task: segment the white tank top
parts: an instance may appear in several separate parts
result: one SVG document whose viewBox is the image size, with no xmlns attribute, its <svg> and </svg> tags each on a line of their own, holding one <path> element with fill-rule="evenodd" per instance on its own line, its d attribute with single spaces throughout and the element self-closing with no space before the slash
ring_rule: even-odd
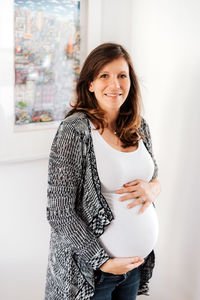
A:
<svg viewBox="0 0 200 300">
<path fill-rule="evenodd" d="M 101 191 L 107 202 L 114 216 L 114 220 L 105 228 L 104 232 L 99 238 L 100 242 L 110 256 L 111 257 L 125 257 L 140 256 L 144 258 L 151 252 L 155 245 L 158 234 L 158 221 L 155 209 L 152 204 L 147 208 L 143 214 L 137 214 L 142 205 L 137 205 L 136 207 L 129 209 L 126 207 L 132 200 L 121 202 L 118 199 L 123 195 L 116 194 L 116 190 L 122 188 L 124 184 L 134 180 L 139 179 L 149 182 L 152 177 L 154 169 L 154 163 L 142 140 L 139 141 L 137 150 L 130 152 L 122 152 L 115 149 L 106 142 L 97 130 L 93 130 L 95 126 L 90 122 L 92 130 L 92 136 L 97 165 L 97 168 L 101 184 Z"/>
</svg>

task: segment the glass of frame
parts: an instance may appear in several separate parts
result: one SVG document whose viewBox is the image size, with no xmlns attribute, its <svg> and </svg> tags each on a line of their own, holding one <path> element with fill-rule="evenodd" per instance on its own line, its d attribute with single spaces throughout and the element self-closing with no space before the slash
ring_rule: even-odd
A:
<svg viewBox="0 0 200 300">
<path fill-rule="evenodd" d="M 61 120 L 65 117 L 69 104 L 73 98 L 75 85 L 79 74 L 80 62 L 80 1 L 76 0 L 47 0 L 43 1 L 39 0 L 15 0 L 14 20 L 15 28 L 14 32 L 15 44 L 15 52 L 14 56 L 15 64 L 15 91 L 14 95 L 15 101 L 15 123 L 16 129 L 26 124 L 38 124 L 41 122 L 51 122 Z"/>
</svg>

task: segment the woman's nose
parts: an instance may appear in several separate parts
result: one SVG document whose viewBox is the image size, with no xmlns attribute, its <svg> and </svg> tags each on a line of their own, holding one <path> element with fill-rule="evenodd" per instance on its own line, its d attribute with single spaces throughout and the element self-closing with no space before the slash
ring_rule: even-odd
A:
<svg viewBox="0 0 200 300">
<path fill-rule="evenodd" d="M 120 88 L 120 84 L 118 78 L 114 77 L 113 77 L 111 78 L 110 79 L 110 86 L 112 86 L 114 88 Z"/>
</svg>

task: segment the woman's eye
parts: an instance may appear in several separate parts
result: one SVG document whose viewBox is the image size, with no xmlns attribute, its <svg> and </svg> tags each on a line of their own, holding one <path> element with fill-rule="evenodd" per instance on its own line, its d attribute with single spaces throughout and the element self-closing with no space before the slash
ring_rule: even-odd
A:
<svg viewBox="0 0 200 300">
<path fill-rule="evenodd" d="M 101 73 L 100 78 L 107 78 L 108 75 L 106 74 L 102 74 Z"/>
<path fill-rule="evenodd" d="M 121 74 L 120 77 L 123 78 L 127 78 L 127 75 L 123 74 Z"/>
</svg>

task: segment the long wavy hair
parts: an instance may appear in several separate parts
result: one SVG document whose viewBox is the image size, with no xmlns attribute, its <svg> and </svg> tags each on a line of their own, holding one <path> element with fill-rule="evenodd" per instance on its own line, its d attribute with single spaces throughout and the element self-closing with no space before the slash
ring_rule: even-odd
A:
<svg viewBox="0 0 200 300">
<path fill-rule="evenodd" d="M 129 67 L 130 85 L 129 93 L 125 101 L 121 106 L 116 122 L 116 134 L 120 139 L 124 148 L 131 146 L 137 145 L 139 141 L 142 137 L 138 129 L 141 123 L 141 102 L 140 91 L 137 79 L 130 56 L 126 50 L 121 45 L 113 43 L 104 43 L 95 48 L 87 57 L 83 65 L 76 87 L 76 98 L 75 103 L 71 104 L 72 109 L 67 113 L 66 117 L 73 114 L 74 112 L 81 111 L 87 114 L 88 118 L 96 125 L 96 129 L 100 129 L 103 133 L 104 128 L 108 126 L 105 116 L 105 112 L 100 108 L 94 94 L 89 91 L 89 85 L 94 80 L 105 65 L 121 57 L 125 59 Z"/>
</svg>

